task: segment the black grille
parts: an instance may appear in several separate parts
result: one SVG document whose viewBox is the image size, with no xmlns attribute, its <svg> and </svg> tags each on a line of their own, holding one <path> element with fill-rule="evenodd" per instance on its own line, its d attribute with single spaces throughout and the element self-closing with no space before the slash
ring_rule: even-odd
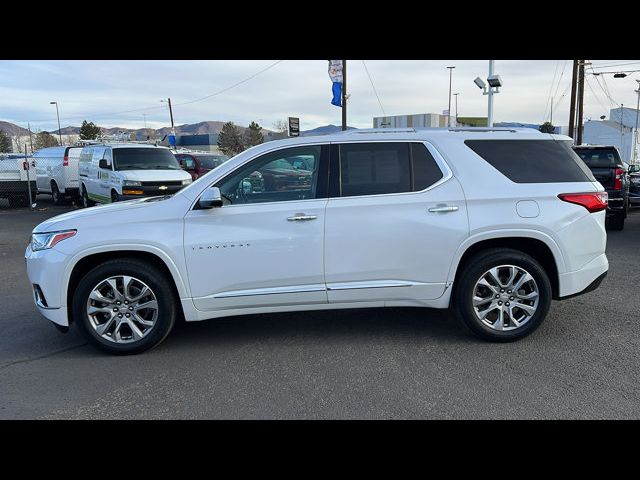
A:
<svg viewBox="0 0 640 480">
<path fill-rule="evenodd" d="M 156 187 L 163 186 L 182 186 L 182 181 L 167 181 L 165 182 L 141 182 L 142 186 Z"/>
</svg>

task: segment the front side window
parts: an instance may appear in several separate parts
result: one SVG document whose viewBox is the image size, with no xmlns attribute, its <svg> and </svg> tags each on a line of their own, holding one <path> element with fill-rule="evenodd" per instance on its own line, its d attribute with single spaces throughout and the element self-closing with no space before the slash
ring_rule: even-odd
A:
<svg viewBox="0 0 640 480">
<path fill-rule="evenodd" d="M 161 148 L 114 148 L 113 153 L 114 161 L 116 170 L 180 170 L 181 168 L 176 158 L 172 152 L 167 149 Z"/>
<path fill-rule="evenodd" d="M 195 169 L 195 165 L 194 161 L 190 156 L 184 155 L 180 155 L 176 157 L 185 170 L 193 170 Z"/>
<path fill-rule="evenodd" d="M 265 154 L 251 161 L 230 174 L 216 184 L 227 201 L 232 204 L 238 204 L 291 201 L 326 197 L 325 187 L 320 174 L 320 160 L 325 147 L 315 145 L 309 146 L 287 148 Z M 309 158 L 313 167 L 312 171 L 294 167 L 294 159 L 300 156 Z"/>
<path fill-rule="evenodd" d="M 229 158 L 221 155 L 198 155 L 197 158 L 199 159 L 201 167 L 207 169 L 213 169 L 220 165 Z"/>
</svg>

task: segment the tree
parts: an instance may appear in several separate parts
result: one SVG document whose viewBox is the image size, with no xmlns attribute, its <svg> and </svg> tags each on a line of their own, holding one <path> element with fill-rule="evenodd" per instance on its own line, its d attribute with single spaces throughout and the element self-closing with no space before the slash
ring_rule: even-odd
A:
<svg viewBox="0 0 640 480">
<path fill-rule="evenodd" d="M 226 122 L 223 126 L 218 138 L 218 148 L 226 155 L 233 156 L 243 151 L 245 148 L 242 141 L 242 136 L 238 127 L 232 122 Z"/>
<path fill-rule="evenodd" d="M 80 128 L 80 139 L 85 140 L 95 140 L 101 132 L 101 128 L 96 125 L 92 122 L 88 122 L 84 120 Z"/>
<path fill-rule="evenodd" d="M 539 130 L 543 133 L 554 133 L 555 129 L 551 122 L 547 121 L 540 125 Z"/>
<path fill-rule="evenodd" d="M 35 138 L 34 145 L 34 149 L 37 150 L 44 148 L 55 146 L 58 146 L 58 140 L 52 135 L 45 131 L 37 133 Z"/>
<path fill-rule="evenodd" d="M 11 153 L 13 149 L 12 147 L 12 143 L 11 139 L 4 131 L 0 130 L 0 152 L 7 153 Z"/>
<path fill-rule="evenodd" d="M 136 141 L 137 139 L 137 137 L 136 132 L 132 132 L 129 137 L 129 140 L 132 141 Z"/>
<path fill-rule="evenodd" d="M 255 122 L 251 122 L 251 123 L 244 133 L 244 144 L 246 148 L 258 145 L 264 142 L 264 137 L 262 133 L 262 127 Z"/>
<path fill-rule="evenodd" d="M 278 120 L 273 123 L 273 127 L 275 131 L 279 133 L 283 133 L 288 132 L 289 127 L 288 120 Z"/>
</svg>

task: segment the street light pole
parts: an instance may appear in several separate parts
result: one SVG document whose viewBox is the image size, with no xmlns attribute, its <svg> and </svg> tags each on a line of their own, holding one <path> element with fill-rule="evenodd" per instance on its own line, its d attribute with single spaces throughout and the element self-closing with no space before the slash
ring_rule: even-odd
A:
<svg viewBox="0 0 640 480">
<path fill-rule="evenodd" d="M 493 128 L 493 90 L 491 86 L 489 86 L 488 93 L 488 120 L 487 124 L 488 128 Z M 494 66 L 494 60 L 489 60 L 489 77 L 493 76 Z"/>
<path fill-rule="evenodd" d="M 49 103 L 51 104 L 55 104 L 56 106 L 57 119 L 58 123 L 59 131 L 58 129 L 59 137 L 59 142 L 60 146 L 62 146 L 61 129 L 59 115 L 58 105 L 57 101 L 53 101 Z"/>
<path fill-rule="evenodd" d="M 459 93 L 455 93 L 453 94 L 455 97 L 455 119 L 456 125 L 457 127 L 458 109 L 458 97 Z"/>
<path fill-rule="evenodd" d="M 450 73 L 449 93 L 448 100 L 448 108 L 447 112 L 448 120 L 448 127 L 451 127 L 451 99 L 452 79 L 452 70 L 456 67 L 454 66 L 448 66 L 447 69 L 449 69 Z"/>
<path fill-rule="evenodd" d="M 636 111 L 635 130 L 634 137 L 634 163 L 637 163 L 637 154 L 638 132 L 638 116 L 640 109 L 640 80 L 635 79 L 637 83 L 638 81 L 638 89 L 634 92 L 638 94 L 637 106 Z"/>
</svg>

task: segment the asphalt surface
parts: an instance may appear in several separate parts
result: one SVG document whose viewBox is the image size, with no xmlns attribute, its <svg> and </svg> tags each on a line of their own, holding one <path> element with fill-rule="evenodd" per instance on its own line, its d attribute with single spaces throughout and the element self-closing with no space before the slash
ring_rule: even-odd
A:
<svg viewBox="0 0 640 480">
<path fill-rule="evenodd" d="M 0 199 L 0 327 L 0 419 L 153 419 L 157 418 L 266 419 L 633 419 L 640 418 L 640 297 L 636 291 L 640 281 L 640 211 L 631 212 L 624 232 L 609 232 L 607 252 L 610 263 L 609 275 L 597 291 L 562 302 L 554 302 L 545 323 L 531 336 L 512 344 L 490 344 L 478 340 L 444 311 L 416 309 L 371 309 L 244 316 L 179 325 L 160 347 L 138 356 L 115 357 L 102 354 L 86 343 L 74 327 L 64 336 L 36 312 L 22 257 L 31 230 L 36 224 L 71 207 L 55 207 L 41 197 L 36 211 L 10 208 Z"/>
</svg>

